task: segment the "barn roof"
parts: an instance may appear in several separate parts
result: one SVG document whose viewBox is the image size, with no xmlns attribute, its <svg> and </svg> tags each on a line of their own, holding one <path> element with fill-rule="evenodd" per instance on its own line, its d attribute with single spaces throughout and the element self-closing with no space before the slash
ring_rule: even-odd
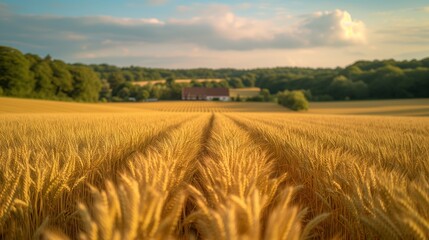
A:
<svg viewBox="0 0 429 240">
<path fill-rule="evenodd" d="M 227 88 L 214 88 L 196 87 L 184 87 L 182 91 L 184 96 L 188 95 L 192 95 L 209 96 L 229 96 L 229 89 Z"/>
</svg>

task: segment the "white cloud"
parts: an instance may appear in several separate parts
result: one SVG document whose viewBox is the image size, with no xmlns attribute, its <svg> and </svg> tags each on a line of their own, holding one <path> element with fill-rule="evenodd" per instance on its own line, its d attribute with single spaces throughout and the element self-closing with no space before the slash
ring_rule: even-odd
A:
<svg viewBox="0 0 429 240">
<path fill-rule="evenodd" d="M 274 39 L 276 32 L 276 28 L 271 21 L 256 20 L 237 16 L 233 13 L 228 11 L 218 14 L 216 14 L 200 19 L 200 23 L 196 24 L 206 24 L 212 27 L 220 37 L 221 36 L 226 39 L 237 40 L 265 40 Z"/>
<path fill-rule="evenodd" d="M 318 42 L 328 45 L 357 44 L 366 43 L 366 29 L 364 23 L 360 21 L 353 20 L 351 16 L 347 11 L 337 10 L 331 12 L 317 12 L 306 18 L 301 26 L 308 34 L 314 44 Z"/>
<path fill-rule="evenodd" d="M 268 20 L 262 20 L 238 16 L 224 6 L 219 5 L 207 10 L 199 16 L 185 19 L 171 19 L 164 22 L 155 18 L 120 18 L 108 16 L 84 17 L 64 17 L 13 15 L 0 23 L 0 28 L 10 38 L 19 38 L 23 41 L 35 41 L 39 38 L 47 43 L 58 41 L 58 33 L 70 40 L 87 40 L 91 44 L 96 45 L 101 41 L 109 39 L 127 44 L 131 42 L 176 43 L 190 43 L 209 48 L 221 50 L 239 50 L 281 48 L 299 48 L 325 46 L 338 46 L 360 44 L 366 41 L 365 25 L 360 21 L 355 21 L 348 12 L 340 10 L 329 12 L 321 12 L 299 17 L 292 17 Z M 24 36 L 32 36 L 26 40 Z"/>
<path fill-rule="evenodd" d="M 294 48 L 324 46 L 332 46 L 362 44 L 366 42 L 366 29 L 364 23 L 360 21 L 353 20 L 351 16 L 347 11 L 337 10 L 330 12 L 321 12 L 299 17 L 287 16 L 279 18 L 279 17 L 269 20 L 264 20 L 242 17 L 236 15 L 228 8 L 222 5 L 215 5 L 205 10 L 201 16 L 196 17 L 189 19 L 172 19 L 165 24 L 172 26 L 181 27 L 186 26 L 190 31 L 199 29 L 209 31 L 209 39 L 199 43 L 210 48 L 219 49 L 234 49 L 238 50 L 268 48 Z M 207 32 L 195 32 L 196 35 L 201 34 L 207 34 Z"/>
<path fill-rule="evenodd" d="M 155 25 L 162 25 L 165 23 L 155 18 L 122 18 L 107 16 L 97 16 L 95 17 L 83 17 L 82 20 L 87 23 L 92 24 L 112 24 L 116 25 L 133 26 Z M 75 19 L 78 20 L 80 19 Z"/>
<path fill-rule="evenodd" d="M 210 5 L 203 10 L 190 7 L 181 10 L 192 12 L 194 16 L 163 20 L 155 18 L 122 18 L 107 16 L 70 17 L 23 15 L 0 12 L 0 29 L 2 36 L 0 43 L 15 42 L 13 46 L 22 47 L 23 51 L 41 54 L 51 54 L 60 58 L 66 58 L 100 61 L 107 59 L 122 59 L 127 57 L 134 61 L 139 57 L 148 59 L 152 57 L 160 61 L 164 59 L 178 59 L 188 57 L 192 59 L 202 59 L 206 53 L 215 59 L 225 59 L 220 57 L 223 53 L 236 54 L 248 58 L 255 51 L 267 58 L 269 54 L 262 54 L 261 51 L 271 52 L 290 50 L 305 50 L 311 48 L 351 46 L 366 43 L 366 32 L 364 23 L 353 19 L 347 11 L 339 10 L 309 14 L 304 16 L 292 16 L 288 15 L 283 17 L 274 16 L 270 19 L 260 19 L 240 16 L 234 13 L 230 8 L 223 5 Z M 29 44 L 40 47 L 31 48 Z M 221 60 L 222 64 L 229 61 Z M 186 49 L 180 51 L 174 49 Z"/>
</svg>

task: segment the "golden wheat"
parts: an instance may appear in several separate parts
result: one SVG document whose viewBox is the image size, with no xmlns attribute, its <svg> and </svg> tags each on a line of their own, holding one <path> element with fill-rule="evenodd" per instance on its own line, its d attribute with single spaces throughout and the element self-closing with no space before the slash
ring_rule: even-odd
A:
<svg viewBox="0 0 429 240">
<path fill-rule="evenodd" d="M 136 112 L 140 105 L 131 105 L 127 108 L 119 104 L 115 107 L 123 110 L 110 114 L 113 108 L 97 114 L 81 113 L 6 114 L 0 116 L 0 238 L 9 239 L 43 238 L 48 239 L 305 239 L 313 238 L 378 239 L 429 239 L 429 119 L 423 118 L 319 115 L 284 113 L 262 113 L 263 105 L 247 110 L 242 105 L 214 103 L 157 103 L 148 108 L 161 111 Z"/>
</svg>

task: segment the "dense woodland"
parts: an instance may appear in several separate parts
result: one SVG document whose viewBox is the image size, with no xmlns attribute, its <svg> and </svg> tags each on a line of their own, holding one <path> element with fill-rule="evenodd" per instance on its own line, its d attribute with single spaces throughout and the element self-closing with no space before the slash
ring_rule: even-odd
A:
<svg viewBox="0 0 429 240">
<path fill-rule="evenodd" d="M 344 68 L 327 69 L 323 68 L 314 69 L 310 68 L 286 67 L 250 69 L 209 69 L 205 68 L 193 69 L 165 69 L 138 67 L 120 67 L 104 64 L 93 65 L 77 64 L 69 64 L 59 60 L 53 59 L 49 56 L 43 57 L 32 54 L 23 54 L 18 50 L 8 47 L 0 46 L 0 95 L 6 96 L 90 102 L 103 101 L 142 101 L 149 98 L 155 98 L 163 100 L 172 99 L 180 99 L 182 86 L 228 87 L 232 88 L 253 87 L 259 87 L 266 90 L 261 93 L 261 98 L 251 99 L 257 101 L 273 99 L 265 96 L 267 92 L 273 95 L 288 90 L 304 90 L 306 97 L 314 101 L 376 99 L 415 98 L 429 98 L 429 57 L 421 60 L 399 61 L 391 60 L 359 61 Z M 208 82 L 175 83 L 174 79 L 211 79 L 221 78 L 226 80 L 219 82 Z M 143 87 L 132 84 L 137 81 L 146 81 L 167 79 L 166 84 L 149 84 Z"/>
</svg>

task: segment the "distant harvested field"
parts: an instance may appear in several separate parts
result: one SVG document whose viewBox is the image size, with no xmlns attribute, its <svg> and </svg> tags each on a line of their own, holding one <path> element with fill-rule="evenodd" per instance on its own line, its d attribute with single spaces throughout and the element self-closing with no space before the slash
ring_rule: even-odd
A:
<svg viewBox="0 0 429 240">
<path fill-rule="evenodd" d="M 162 80 L 151 80 L 145 81 L 133 82 L 134 85 L 144 86 L 150 83 L 153 84 L 161 83 L 165 83 L 165 79 L 160 79 Z M 220 82 L 224 80 L 225 79 L 220 79 L 217 78 L 213 79 L 193 79 L 197 82 L 210 82 L 214 81 L 215 82 Z M 193 80 L 191 79 L 175 79 L 175 82 L 178 83 L 189 83 Z"/>
<path fill-rule="evenodd" d="M 403 99 L 399 100 L 382 100 L 362 101 L 320 102 L 311 102 L 310 107 L 310 113 L 325 114 L 341 114 L 364 115 L 388 115 L 411 116 L 429 116 L 429 99 Z"/>
<path fill-rule="evenodd" d="M 27 99 L 5 98 L 0 98 L 0 113 L 38 113 L 67 112 L 139 112 L 152 111 L 175 112 L 288 112 L 289 110 L 274 103 L 264 103 L 234 102 L 221 102 L 199 101 L 164 101 L 154 102 L 132 103 L 77 103 L 39 100 Z"/>
<path fill-rule="evenodd" d="M 117 106 L 132 107 L 150 110 L 154 110 L 166 112 L 289 112 L 289 110 L 281 106 L 274 103 L 254 102 L 226 102 L 204 101 L 161 101 L 159 102 L 141 103 L 131 104 L 127 103 L 123 104 L 112 104 L 113 106 Z"/>
<path fill-rule="evenodd" d="M 82 113 L 101 112 L 134 112 L 143 111 L 143 109 L 134 108 L 131 104 L 127 107 L 126 105 L 115 106 L 114 104 L 90 103 L 63 102 L 59 101 L 40 100 L 30 99 L 6 98 L 0 97 L 0 114 L 3 113 L 63 113 L 78 112 Z"/>
<path fill-rule="evenodd" d="M 76 103 L 27 99 L 5 98 L 0 98 L 0 113 L 32 113 L 79 112 L 83 113 L 88 112 L 142 112 L 151 111 L 174 112 L 278 112 L 276 113 L 287 112 L 292 113 L 291 111 L 274 103 L 252 102 L 219 102 L 197 101 L 168 101 L 133 103 Z M 429 99 L 412 99 L 408 100 L 359 101 L 329 102 L 311 102 L 310 109 L 307 113 L 313 114 L 364 115 L 381 115 L 404 116 L 429 116 Z M 302 113 L 293 113 L 295 114 L 304 114 Z"/>
<path fill-rule="evenodd" d="M 235 89 L 229 89 L 230 94 L 230 98 L 231 97 L 237 98 L 239 96 L 242 98 L 248 98 L 258 96 L 261 90 L 259 89 L 261 88 L 237 88 Z"/>
</svg>

